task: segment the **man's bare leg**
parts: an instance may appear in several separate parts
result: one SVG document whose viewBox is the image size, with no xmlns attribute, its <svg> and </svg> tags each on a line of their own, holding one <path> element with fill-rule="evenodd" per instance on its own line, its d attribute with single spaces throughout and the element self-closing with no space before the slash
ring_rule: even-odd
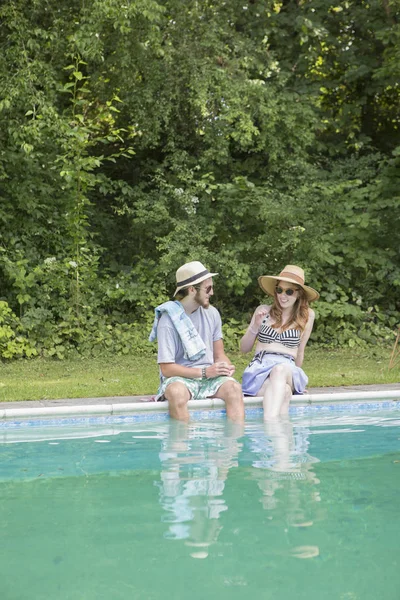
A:
<svg viewBox="0 0 400 600">
<path fill-rule="evenodd" d="M 228 380 L 219 387 L 214 397 L 220 398 L 225 402 L 227 417 L 233 421 L 243 421 L 245 415 L 242 390 L 241 385 L 237 382 L 232 380 Z"/>
<path fill-rule="evenodd" d="M 164 393 L 165 398 L 168 400 L 170 417 L 180 421 L 189 422 L 189 413 L 187 405 L 191 395 L 187 387 L 183 383 L 176 381 L 168 385 Z"/>
</svg>

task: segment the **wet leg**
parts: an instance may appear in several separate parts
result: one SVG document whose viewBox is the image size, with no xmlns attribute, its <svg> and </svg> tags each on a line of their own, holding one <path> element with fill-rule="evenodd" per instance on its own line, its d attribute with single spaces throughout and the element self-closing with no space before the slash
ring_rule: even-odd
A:
<svg viewBox="0 0 400 600">
<path fill-rule="evenodd" d="M 168 400 L 170 417 L 180 421 L 189 422 L 189 413 L 187 405 L 191 395 L 187 387 L 183 383 L 175 381 L 167 386 L 164 393 L 165 398 Z"/>
</svg>

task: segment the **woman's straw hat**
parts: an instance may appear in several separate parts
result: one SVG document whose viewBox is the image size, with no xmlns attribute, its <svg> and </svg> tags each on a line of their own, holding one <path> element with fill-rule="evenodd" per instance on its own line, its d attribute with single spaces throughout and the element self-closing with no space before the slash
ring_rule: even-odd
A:
<svg viewBox="0 0 400 600">
<path fill-rule="evenodd" d="M 311 302 L 317 300 L 320 296 L 318 292 L 309 286 L 304 285 L 304 270 L 298 266 L 292 265 L 286 265 L 285 267 L 278 276 L 260 276 L 258 279 L 259 284 L 263 291 L 272 296 L 274 296 L 275 289 L 277 281 L 283 281 L 291 283 L 301 287 L 306 293 L 308 301 Z"/>
<path fill-rule="evenodd" d="M 195 285 L 205 280 L 219 274 L 217 273 L 210 273 L 202 263 L 197 261 L 192 261 L 181 266 L 176 272 L 176 281 L 177 287 L 174 293 L 174 297 L 178 292 L 178 291 L 184 288 Z"/>
</svg>

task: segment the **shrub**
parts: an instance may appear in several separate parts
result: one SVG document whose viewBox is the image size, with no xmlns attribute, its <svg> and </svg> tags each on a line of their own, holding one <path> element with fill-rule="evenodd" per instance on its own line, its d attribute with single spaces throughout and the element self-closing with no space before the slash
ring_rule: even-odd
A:
<svg viewBox="0 0 400 600">
<path fill-rule="evenodd" d="M 24 357 L 29 358 L 36 355 L 37 351 L 34 344 L 31 343 L 22 333 L 22 327 L 19 319 L 12 311 L 6 302 L 0 300 L 0 357 L 4 359 L 20 358 Z"/>
</svg>

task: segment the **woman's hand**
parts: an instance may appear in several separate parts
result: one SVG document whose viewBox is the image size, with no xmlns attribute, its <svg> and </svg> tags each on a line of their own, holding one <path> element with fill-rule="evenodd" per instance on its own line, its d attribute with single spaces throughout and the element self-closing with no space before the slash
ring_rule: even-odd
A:
<svg viewBox="0 0 400 600">
<path fill-rule="evenodd" d="M 254 318 L 254 323 L 257 330 L 258 331 L 260 327 L 263 320 L 268 313 L 269 312 L 266 308 L 260 307 L 255 311 Z"/>
<path fill-rule="evenodd" d="M 240 342 L 240 351 L 243 353 L 248 353 L 253 347 L 259 331 L 261 324 L 263 320 L 269 313 L 269 307 L 263 306 L 259 306 L 255 311 L 249 326 L 248 327 Z"/>
</svg>

